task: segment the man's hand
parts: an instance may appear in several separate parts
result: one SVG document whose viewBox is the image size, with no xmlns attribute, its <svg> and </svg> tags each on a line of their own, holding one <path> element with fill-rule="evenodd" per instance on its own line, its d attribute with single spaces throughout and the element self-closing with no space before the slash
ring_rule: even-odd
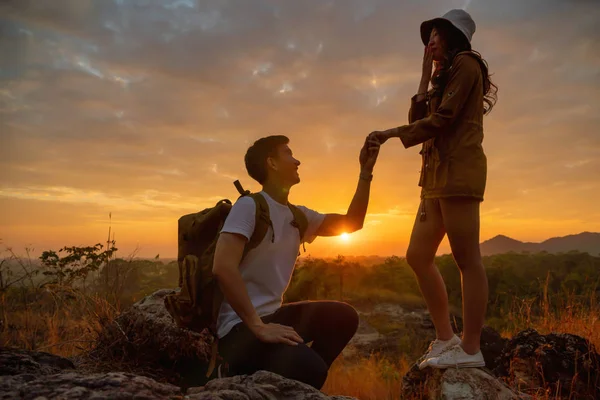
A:
<svg viewBox="0 0 600 400">
<path fill-rule="evenodd" d="M 369 136 L 365 140 L 365 142 L 360 152 L 359 159 L 361 170 L 364 171 L 372 172 L 378 156 L 380 147 L 380 142 L 377 138 Z"/>
<path fill-rule="evenodd" d="M 300 336 L 292 327 L 273 323 L 267 324 L 258 324 L 251 327 L 251 330 L 259 340 L 265 343 L 281 343 L 291 345 L 296 345 L 304 342 Z"/>
</svg>

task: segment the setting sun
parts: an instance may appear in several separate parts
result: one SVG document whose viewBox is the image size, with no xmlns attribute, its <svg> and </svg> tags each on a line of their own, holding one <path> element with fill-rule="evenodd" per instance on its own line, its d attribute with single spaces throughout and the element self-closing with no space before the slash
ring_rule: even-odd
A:
<svg viewBox="0 0 600 400">
<path fill-rule="evenodd" d="M 343 233 L 340 235 L 340 239 L 345 242 L 348 242 L 350 239 L 350 235 L 347 233 Z"/>
</svg>

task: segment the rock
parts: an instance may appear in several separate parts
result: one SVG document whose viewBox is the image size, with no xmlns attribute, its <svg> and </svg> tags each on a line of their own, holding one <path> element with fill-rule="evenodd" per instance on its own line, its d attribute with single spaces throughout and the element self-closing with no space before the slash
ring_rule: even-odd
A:
<svg viewBox="0 0 600 400">
<path fill-rule="evenodd" d="M 380 353 L 396 359 L 401 356 L 416 360 L 425 352 L 430 342 L 435 339 L 435 329 L 427 310 L 407 310 L 396 304 L 383 303 L 376 305 L 371 312 L 359 312 L 360 319 L 358 332 L 350 342 L 348 348 L 344 351 L 344 355 L 358 355 L 366 358 L 372 353 Z M 503 338 L 492 327 L 484 326 L 481 338 L 481 349 L 487 367 L 491 369 L 495 368 L 495 361 L 501 354 L 507 339 Z M 457 316 L 451 316 L 453 330 L 458 334 L 462 331 L 462 319 Z M 382 333 L 377 330 L 377 322 L 388 327 L 388 332 Z"/>
<path fill-rule="evenodd" d="M 508 341 L 508 339 L 502 337 L 499 333 L 489 326 L 484 326 L 482 332 L 480 340 L 480 347 L 487 369 L 493 370 L 496 366 L 498 358 L 500 357 L 505 346 Z"/>
<path fill-rule="evenodd" d="M 342 353 L 344 357 L 349 358 L 359 355 L 364 357 L 369 355 L 374 346 L 373 344 L 385 338 L 380 333 L 368 323 L 365 318 L 361 318 L 359 313 L 359 324 L 356 332 L 347 346 L 344 348 Z"/>
<path fill-rule="evenodd" d="M 530 396 L 515 393 L 505 384 L 482 369 L 475 368 L 453 369 L 437 369 L 427 368 L 421 371 L 414 365 L 410 371 L 404 376 L 401 395 L 401 399 L 426 399 L 435 400 L 439 399 L 450 400 L 495 400 L 526 399 Z"/>
<path fill-rule="evenodd" d="M 435 332 L 427 310 L 417 310 L 409 311 L 396 304 L 382 303 L 374 306 L 372 310 L 359 311 L 359 329 L 344 351 L 344 355 L 352 354 L 362 357 L 368 357 L 373 353 L 380 353 L 392 358 L 404 357 L 417 359 L 425 351 L 430 341 L 434 339 Z"/>
<path fill-rule="evenodd" d="M 39 379 L 39 375 L 27 374 L 23 374 L 19 375 L 10 375 L 0 376 L 0 400 L 5 400 L 19 398 L 17 394 L 21 386 L 28 382 Z"/>
<path fill-rule="evenodd" d="M 0 377 L 0 400 L 17 399 L 43 400 L 52 398 L 65 399 L 148 399 L 227 399 L 236 400 L 269 399 L 350 400 L 354 398 L 343 396 L 328 396 L 306 384 L 285 378 L 272 372 L 260 371 L 252 375 L 238 376 L 211 380 L 203 387 L 193 387 L 186 390 L 168 383 L 163 383 L 149 377 L 126 372 L 114 372 L 86 374 L 79 371 L 64 372 L 74 366 L 69 360 L 49 354 L 12 349 L 1 349 L 0 356 L 1 365 L 6 374 Z M 165 380 L 166 376 L 159 376 L 159 380 Z M 19 368 L 20 359 L 24 362 Z"/>
<path fill-rule="evenodd" d="M 146 400 L 159 399 L 183 399 L 180 388 L 172 385 L 159 383 L 150 378 L 119 372 L 100 374 L 85 375 L 75 372 L 70 372 L 38 377 L 29 374 L 13 376 L 0 376 L 0 399 L 59 399 L 93 399 L 97 400 L 104 399 L 142 399 Z"/>
<path fill-rule="evenodd" d="M 586 399 L 595 399 L 600 398 L 600 357 L 591 343 L 587 340 L 579 336 L 568 334 L 556 334 L 540 335 L 535 329 L 529 329 L 519 333 L 508 342 L 498 360 L 494 373 L 503 378 L 512 385 L 520 390 L 535 390 L 542 387 L 547 390 L 551 399 L 557 396 L 565 396 L 569 398 Z"/>
<path fill-rule="evenodd" d="M 66 369 L 75 369 L 75 365 L 68 359 L 44 352 L 34 352 L 2 347 L 0 347 L 0 376 L 10 375 L 29 374 L 43 375 L 54 374 L 61 372 Z"/>
<path fill-rule="evenodd" d="M 261 400 L 267 399 L 272 400 L 284 399 L 289 400 L 351 400 L 355 398 L 344 396 L 328 396 L 308 385 L 297 381 L 287 379 L 279 375 L 265 371 L 259 371 L 251 375 L 243 375 L 213 380 L 209 382 L 202 388 L 190 388 L 187 393 L 186 398 L 193 400 Z"/>
<path fill-rule="evenodd" d="M 203 384 L 203 378 L 210 355 L 212 336 L 207 332 L 199 333 L 177 327 L 164 305 L 164 297 L 176 291 L 168 289 L 163 289 L 143 298 L 106 327 L 99 336 L 95 349 L 89 354 L 89 358 L 102 361 L 106 364 L 117 364 L 133 372 L 155 370 L 150 376 L 165 378 L 171 383 L 185 386 Z"/>
</svg>

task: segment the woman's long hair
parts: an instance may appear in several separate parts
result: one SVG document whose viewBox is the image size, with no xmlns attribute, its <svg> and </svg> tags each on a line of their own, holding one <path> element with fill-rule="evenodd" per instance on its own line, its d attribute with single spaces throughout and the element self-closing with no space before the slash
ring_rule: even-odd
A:
<svg viewBox="0 0 600 400">
<path fill-rule="evenodd" d="M 432 80 L 434 95 L 441 96 L 445 88 L 449 75 L 449 70 L 456 55 L 461 52 L 468 51 L 475 55 L 482 69 L 484 97 L 484 114 L 489 114 L 497 101 L 497 95 L 498 87 L 491 81 L 487 62 L 484 60 L 479 52 L 472 50 L 471 46 L 462 33 L 452 26 L 448 26 L 445 24 L 439 24 L 435 27 L 445 43 L 446 51 L 444 58 L 436 67 L 436 72 Z"/>
</svg>

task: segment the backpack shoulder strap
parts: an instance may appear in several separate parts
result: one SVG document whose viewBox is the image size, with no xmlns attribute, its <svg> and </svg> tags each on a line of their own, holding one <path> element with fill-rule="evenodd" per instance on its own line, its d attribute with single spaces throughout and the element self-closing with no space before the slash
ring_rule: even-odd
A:
<svg viewBox="0 0 600 400">
<path fill-rule="evenodd" d="M 257 247 L 262 241 L 270 227 L 272 227 L 272 223 L 270 217 L 269 208 L 265 198 L 259 193 L 247 194 L 254 200 L 256 204 L 255 225 L 253 233 L 245 247 L 244 252 L 244 256 L 251 250 Z M 273 234 L 272 240 L 274 240 L 274 232 Z"/>
<path fill-rule="evenodd" d="M 292 204 L 288 203 L 288 207 L 289 207 L 293 215 L 294 219 L 293 224 L 298 228 L 300 235 L 300 242 L 303 243 L 305 238 L 305 234 L 308 227 L 308 220 L 306 216 L 303 211 L 296 206 Z"/>
</svg>

